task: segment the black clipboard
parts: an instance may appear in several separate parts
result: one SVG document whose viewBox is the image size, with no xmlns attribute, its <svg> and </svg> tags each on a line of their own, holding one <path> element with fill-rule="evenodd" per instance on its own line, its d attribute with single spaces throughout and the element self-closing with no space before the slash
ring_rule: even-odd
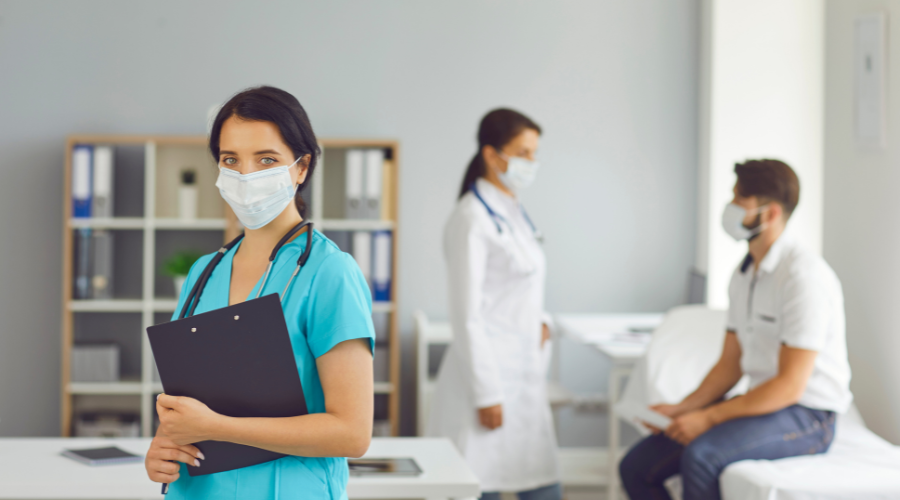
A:
<svg viewBox="0 0 900 500">
<path fill-rule="evenodd" d="M 291 417 L 308 413 L 300 379 L 282 307 L 277 294 L 271 294 L 260 298 L 148 328 L 147 332 L 165 392 L 169 395 L 192 397 L 204 403 L 218 413 L 233 417 Z M 287 455 L 244 445 L 217 441 L 194 443 L 206 456 L 201 467 L 187 467 L 191 476 L 205 475 L 254 465 L 278 459 Z"/>
</svg>

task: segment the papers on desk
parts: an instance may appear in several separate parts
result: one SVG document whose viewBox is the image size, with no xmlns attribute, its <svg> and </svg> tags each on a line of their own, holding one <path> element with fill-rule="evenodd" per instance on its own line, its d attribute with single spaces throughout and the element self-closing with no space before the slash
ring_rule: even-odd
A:
<svg viewBox="0 0 900 500">
<path fill-rule="evenodd" d="M 649 343 L 653 330 L 662 322 L 663 314 L 635 313 L 637 314 L 573 314 L 561 315 L 557 317 L 557 323 L 565 334 L 582 343 L 597 345 L 613 345 L 625 347 L 639 348 L 644 347 Z"/>
<path fill-rule="evenodd" d="M 617 415 L 622 418 L 639 424 L 643 422 L 664 430 L 671 424 L 671 419 L 668 417 L 652 410 L 640 402 L 632 400 L 622 400 L 615 404 L 614 410 Z"/>
<path fill-rule="evenodd" d="M 624 331 L 619 332 L 599 331 L 588 332 L 583 338 L 587 343 L 596 344 L 604 344 L 606 345 L 617 344 L 625 346 L 644 346 L 648 345 L 652 337 L 652 330 L 634 328 Z"/>
</svg>

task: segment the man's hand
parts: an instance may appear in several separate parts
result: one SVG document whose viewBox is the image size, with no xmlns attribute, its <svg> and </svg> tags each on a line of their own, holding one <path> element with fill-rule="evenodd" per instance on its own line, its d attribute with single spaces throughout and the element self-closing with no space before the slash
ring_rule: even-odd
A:
<svg viewBox="0 0 900 500">
<path fill-rule="evenodd" d="M 662 404 L 649 406 L 650 410 L 673 419 L 678 416 L 686 412 L 680 405 Z M 641 424 L 649 430 L 655 435 L 665 432 L 665 429 L 661 429 L 651 424 L 642 421 Z"/>
<path fill-rule="evenodd" d="M 715 424 L 710 412 L 705 409 L 691 412 L 675 417 L 665 433 L 671 439 L 681 444 L 686 446 L 695 439 L 712 428 Z"/>
<path fill-rule="evenodd" d="M 490 407 L 480 408 L 478 410 L 479 420 L 481 425 L 491 430 L 493 430 L 502 426 L 503 416 L 502 409 L 502 405 L 498 404 Z"/>
</svg>

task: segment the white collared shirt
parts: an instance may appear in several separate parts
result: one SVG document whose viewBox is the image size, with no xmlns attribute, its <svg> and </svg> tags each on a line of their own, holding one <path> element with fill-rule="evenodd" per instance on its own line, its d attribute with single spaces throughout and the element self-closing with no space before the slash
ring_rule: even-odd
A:
<svg viewBox="0 0 900 500">
<path fill-rule="evenodd" d="M 822 258 L 801 248 L 788 235 L 782 235 L 771 247 L 756 271 L 749 254 L 733 273 L 729 288 L 730 307 L 728 314 L 728 330 L 736 332 L 741 348 L 741 368 L 750 378 L 751 389 L 777 375 L 780 349 L 783 345 L 817 352 L 814 368 L 803 394 L 798 403 L 809 408 L 844 413 L 853 401 L 849 386 L 851 375 L 846 348 L 844 307 L 841 283 L 832 269 Z"/>
</svg>

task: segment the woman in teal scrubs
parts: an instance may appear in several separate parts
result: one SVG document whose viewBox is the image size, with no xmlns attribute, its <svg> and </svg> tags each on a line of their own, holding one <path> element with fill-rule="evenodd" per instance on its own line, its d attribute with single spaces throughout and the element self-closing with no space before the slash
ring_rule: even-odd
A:
<svg viewBox="0 0 900 500">
<path fill-rule="evenodd" d="M 161 424 L 144 462 L 151 480 L 170 484 L 168 499 L 345 499 L 348 469 L 345 457 L 360 457 L 370 444 L 373 414 L 373 384 L 372 357 L 374 342 L 369 288 L 355 261 L 319 232 L 313 233 L 311 254 L 297 276 L 288 283 L 307 242 L 305 228 L 279 249 L 261 295 L 284 292 L 283 308 L 309 414 L 287 418 L 235 418 L 217 414 L 197 399 L 162 395 L 156 401 Z M 217 187 L 246 228 L 244 239 L 228 251 L 212 273 L 197 306 L 195 314 L 229 306 L 256 297 L 273 248 L 288 231 L 303 220 L 304 204 L 299 194 L 313 174 L 319 150 L 309 120 L 300 103 L 291 94 L 272 87 L 258 87 L 236 94 L 218 113 L 210 135 L 210 150 L 220 169 Z M 236 470 L 193 477 L 187 474 L 187 467 L 202 467 L 205 458 L 191 443 L 209 440 L 233 442 L 291 455 L 281 459 Z M 177 310 L 214 254 L 201 258 L 191 270 L 182 290 Z"/>
</svg>

